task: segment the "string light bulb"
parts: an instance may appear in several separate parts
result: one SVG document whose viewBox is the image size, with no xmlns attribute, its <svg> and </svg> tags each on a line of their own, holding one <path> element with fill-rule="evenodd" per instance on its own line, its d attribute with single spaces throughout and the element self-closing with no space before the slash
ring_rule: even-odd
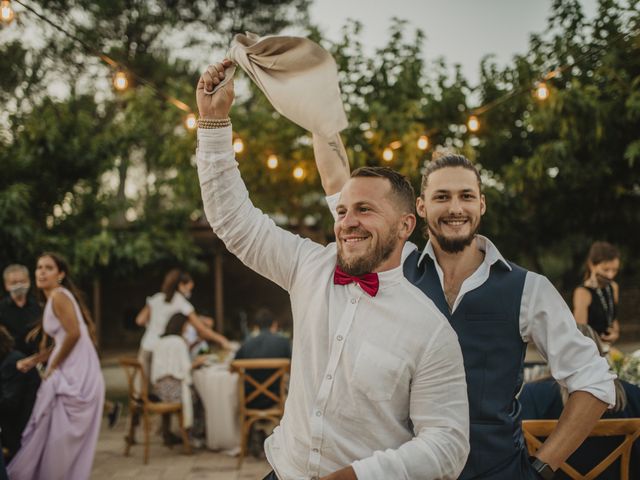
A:
<svg viewBox="0 0 640 480">
<path fill-rule="evenodd" d="M 293 172 L 293 176 L 296 180 L 300 181 L 304 178 L 305 174 L 305 170 L 300 166 L 298 166 L 294 168 Z"/>
<path fill-rule="evenodd" d="M 550 93 L 548 88 L 545 82 L 539 82 L 537 86 L 535 91 L 535 95 L 538 100 L 546 100 L 549 96 Z"/>
<path fill-rule="evenodd" d="M 233 142 L 233 148 L 234 152 L 238 154 L 243 152 L 244 148 L 244 144 L 241 138 L 237 137 L 236 137 Z M 277 158 L 276 160 L 276 167 L 277 165 Z"/>
<path fill-rule="evenodd" d="M 124 71 L 120 70 L 114 75 L 113 82 L 114 88 L 119 91 L 123 91 L 127 89 L 129 82 L 126 74 Z"/>
<path fill-rule="evenodd" d="M 276 155 L 274 154 L 272 154 L 268 156 L 267 163 L 268 168 L 273 169 L 277 168 L 278 164 L 278 159 Z"/>
<path fill-rule="evenodd" d="M 12 22 L 15 17 L 15 13 L 11 6 L 10 0 L 2 0 L 0 3 L 0 18 L 4 23 L 8 24 Z"/>
<path fill-rule="evenodd" d="M 392 148 L 388 147 L 384 149 L 383 152 L 382 156 L 384 161 L 389 162 L 393 160 L 394 154 Z"/>
<path fill-rule="evenodd" d="M 468 129 L 472 132 L 476 132 L 478 131 L 480 127 L 480 123 L 478 117 L 475 115 L 471 115 L 468 120 L 467 125 Z"/>
<path fill-rule="evenodd" d="M 427 149 L 429 145 L 429 141 L 427 136 L 425 135 L 421 135 L 423 136 L 420 136 L 417 142 L 417 148 L 423 151 Z"/>
<path fill-rule="evenodd" d="M 391 149 L 396 150 L 402 147 L 402 142 L 398 140 L 397 140 L 390 143 L 389 146 Z"/>
<path fill-rule="evenodd" d="M 185 119 L 185 125 L 187 129 L 192 130 L 196 128 L 197 126 L 197 120 L 195 114 L 191 113 L 190 112 Z"/>
</svg>

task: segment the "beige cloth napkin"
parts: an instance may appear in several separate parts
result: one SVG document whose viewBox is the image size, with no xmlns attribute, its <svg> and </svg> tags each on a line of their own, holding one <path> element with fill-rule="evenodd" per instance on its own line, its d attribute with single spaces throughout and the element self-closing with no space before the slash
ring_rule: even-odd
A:
<svg viewBox="0 0 640 480">
<path fill-rule="evenodd" d="M 300 126 L 318 135 L 330 138 L 348 126 L 340 94 L 336 63 L 331 55 L 317 44 L 307 38 L 287 36 L 272 36 L 260 37 L 250 32 L 245 35 L 239 34 L 234 37 L 227 57 L 242 68 L 267 97 L 278 112 Z M 226 76 L 223 82 L 215 88 L 214 92 L 232 78 L 236 67 L 231 67 L 226 70 Z"/>
</svg>

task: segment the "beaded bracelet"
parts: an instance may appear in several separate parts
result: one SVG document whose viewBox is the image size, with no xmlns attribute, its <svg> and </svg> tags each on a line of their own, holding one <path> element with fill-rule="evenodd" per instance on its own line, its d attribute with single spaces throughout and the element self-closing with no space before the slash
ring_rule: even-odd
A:
<svg viewBox="0 0 640 480">
<path fill-rule="evenodd" d="M 224 119 L 204 119 L 202 118 L 198 119 L 198 128 L 205 129 L 214 129 L 223 128 L 231 126 L 231 121 L 228 117 Z"/>
</svg>

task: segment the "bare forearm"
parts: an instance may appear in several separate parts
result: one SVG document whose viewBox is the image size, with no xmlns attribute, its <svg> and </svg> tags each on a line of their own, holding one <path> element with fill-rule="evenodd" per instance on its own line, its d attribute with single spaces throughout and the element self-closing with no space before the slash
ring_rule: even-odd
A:
<svg viewBox="0 0 640 480">
<path fill-rule="evenodd" d="M 556 428 L 535 455 L 556 470 L 583 442 L 607 408 L 607 404 L 589 393 L 582 391 L 576 391 L 571 394 L 560 417 Z"/>
<path fill-rule="evenodd" d="M 348 466 L 331 474 L 321 478 L 320 480 L 358 480 L 354 470 L 351 466 Z"/>
<path fill-rule="evenodd" d="M 331 195 L 340 191 L 345 183 L 349 179 L 350 171 L 347 154 L 339 134 L 332 138 L 326 138 L 313 134 L 313 140 L 314 154 L 316 163 L 321 179 L 322 185 L 326 195 Z"/>
<path fill-rule="evenodd" d="M 52 360 L 49 364 L 48 369 L 50 371 L 52 371 L 64 362 L 75 346 L 81 336 L 68 334 L 65 338 L 62 344 L 58 353 Z"/>
</svg>

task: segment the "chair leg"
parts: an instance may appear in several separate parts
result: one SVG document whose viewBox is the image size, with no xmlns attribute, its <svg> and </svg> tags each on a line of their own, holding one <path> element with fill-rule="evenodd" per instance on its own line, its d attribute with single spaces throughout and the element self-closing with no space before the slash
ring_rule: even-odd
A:
<svg viewBox="0 0 640 480">
<path fill-rule="evenodd" d="M 135 430 L 138 422 L 136 420 L 137 411 L 133 408 L 130 407 L 129 412 L 129 433 L 125 437 L 125 448 L 124 455 L 127 456 L 129 455 L 131 446 L 135 444 Z"/>
<path fill-rule="evenodd" d="M 242 463 L 247 450 L 248 439 L 251 423 L 244 419 L 243 418 L 241 426 L 241 435 L 240 452 L 238 457 L 237 470 L 241 469 Z"/>
<path fill-rule="evenodd" d="M 148 412 L 144 409 L 143 414 L 144 430 L 144 464 L 148 464 L 149 455 L 150 439 L 150 421 Z"/>
<path fill-rule="evenodd" d="M 182 411 L 179 411 L 178 414 L 179 426 L 183 443 L 184 453 L 188 455 L 192 455 L 192 451 L 190 443 L 188 434 L 186 429 L 184 426 L 184 420 Z"/>
</svg>

